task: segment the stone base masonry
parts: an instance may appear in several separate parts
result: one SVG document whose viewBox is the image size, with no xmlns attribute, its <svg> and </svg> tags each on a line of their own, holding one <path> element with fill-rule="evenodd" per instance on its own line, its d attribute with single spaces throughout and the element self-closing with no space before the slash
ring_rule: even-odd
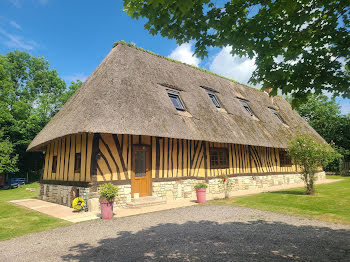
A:
<svg viewBox="0 0 350 262">
<path fill-rule="evenodd" d="M 251 176 L 240 176 L 228 178 L 226 185 L 228 189 L 228 195 L 238 191 L 245 191 L 268 188 L 271 187 L 303 183 L 301 174 L 281 174 L 279 175 Z M 39 199 L 60 204 L 65 205 L 70 207 L 74 196 L 73 191 L 79 191 L 79 196 L 85 198 L 88 204 L 89 211 L 95 212 L 99 212 L 99 203 L 98 192 L 91 192 L 89 188 L 47 184 L 41 184 L 39 191 Z M 196 199 L 196 195 L 194 187 L 197 183 L 205 183 L 205 179 L 201 180 L 195 179 L 188 179 L 184 180 L 157 182 L 152 182 L 152 195 L 168 201 L 183 199 Z M 225 185 L 223 182 L 222 177 L 208 180 L 207 198 L 218 198 L 222 197 L 225 191 Z M 131 202 L 131 184 L 126 185 L 119 185 L 119 195 L 115 202 L 115 207 L 125 207 L 127 202 Z M 325 172 L 320 172 L 316 174 L 316 180 L 325 180 Z"/>
</svg>

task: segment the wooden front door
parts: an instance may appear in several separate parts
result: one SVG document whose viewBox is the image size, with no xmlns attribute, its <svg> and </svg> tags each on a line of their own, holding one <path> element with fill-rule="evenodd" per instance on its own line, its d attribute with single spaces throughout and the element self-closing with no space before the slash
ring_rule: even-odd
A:
<svg viewBox="0 0 350 262">
<path fill-rule="evenodd" d="M 151 195 L 151 148 L 144 146 L 135 146 L 133 149 L 133 161 L 132 184 L 132 197 L 136 193 L 138 193 L 140 197 L 145 196 Z"/>
</svg>

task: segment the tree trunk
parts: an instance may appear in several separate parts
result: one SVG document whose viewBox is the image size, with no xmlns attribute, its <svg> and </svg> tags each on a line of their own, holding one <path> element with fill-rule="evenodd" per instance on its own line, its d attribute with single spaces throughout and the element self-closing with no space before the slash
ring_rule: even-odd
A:
<svg viewBox="0 0 350 262">
<path fill-rule="evenodd" d="M 306 188 L 306 194 L 309 195 L 313 195 L 315 193 L 314 188 L 314 172 L 311 170 L 305 170 L 303 175 L 304 177 L 305 184 Z"/>
</svg>

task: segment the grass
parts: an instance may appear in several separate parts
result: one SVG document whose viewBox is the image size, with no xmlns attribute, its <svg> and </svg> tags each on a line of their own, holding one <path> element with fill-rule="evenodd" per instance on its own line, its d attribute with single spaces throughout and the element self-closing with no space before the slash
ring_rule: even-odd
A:
<svg viewBox="0 0 350 262">
<path fill-rule="evenodd" d="M 304 195 L 305 188 L 297 188 L 288 190 L 264 193 L 260 193 L 260 194 L 236 197 L 224 200 L 217 200 L 208 202 L 212 204 L 218 204 L 240 206 L 270 211 L 285 214 L 294 215 L 336 223 L 350 224 L 350 177 L 330 176 L 326 178 L 335 179 L 343 179 L 338 182 L 328 184 L 316 185 L 316 194 L 313 196 Z"/>
<path fill-rule="evenodd" d="M 60 219 L 59 219 L 37 212 L 31 210 L 26 208 L 17 206 L 13 204 L 8 203 L 8 201 L 29 198 L 33 198 L 37 197 L 37 191 L 33 192 L 27 192 L 25 188 L 38 188 L 39 184 L 37 183 L 26 185 L 20 188 L 9 190 L 0 190 L 0 241 L 27 234 L 42 231 L 49 229 L 55 228 L 60 226 L 72 224 L 68 222 Z"/>
</svg>

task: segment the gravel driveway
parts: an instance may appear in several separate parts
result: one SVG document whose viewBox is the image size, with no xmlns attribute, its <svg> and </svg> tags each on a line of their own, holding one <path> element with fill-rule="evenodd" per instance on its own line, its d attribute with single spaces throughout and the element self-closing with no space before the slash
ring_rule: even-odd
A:
<svg viewBox="0 0 350 262">
<path fill-rule="evenodd" d="M 334 224 L 246 208 L 223 206 L 194 206 L 129 217 L 116 219 L 108 221 L 91 221 L 16 238 L 11 240 L 0 242 L 0 261 L 138 261 L 157 261 L 161 260 L 186 261 L 350 261 L 350 226 Z"/>
</svg>

